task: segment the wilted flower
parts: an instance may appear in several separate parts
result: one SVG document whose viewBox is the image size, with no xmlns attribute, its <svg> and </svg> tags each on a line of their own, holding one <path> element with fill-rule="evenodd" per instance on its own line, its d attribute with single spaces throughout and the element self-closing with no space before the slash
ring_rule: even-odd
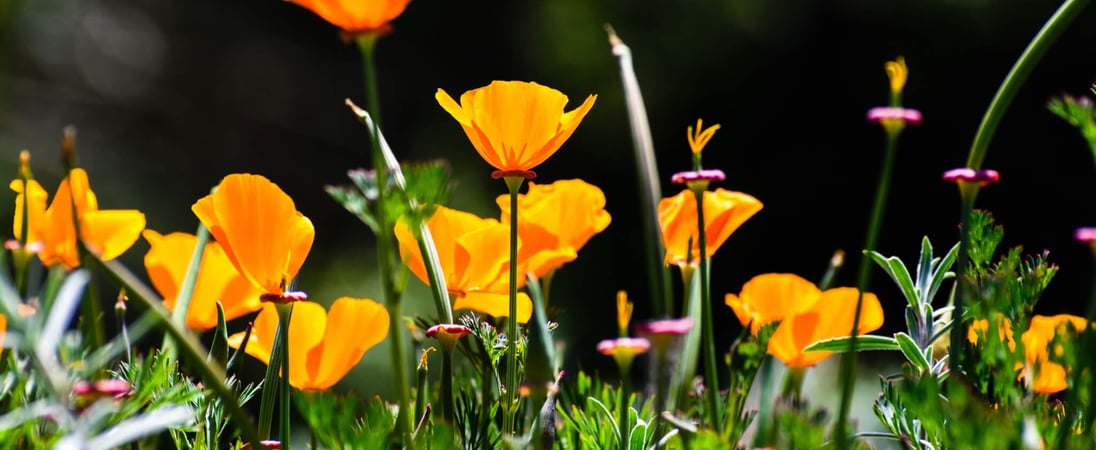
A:
<svg viewBox="0 0 1096 450">
<path fill-rule="evenodd" d="M 289 375 L 290 385 L 303 390 L 326 390 L 335 384 L 354 367 L 367 350 L 383 340 L 388 332 L 390 320 L 387 310 L 374 300 L 342 297 L 334 301 L 328 313 L 320 304 L 308 301 L 294 302 L 288 331 Z M 274 338 L 278 325 L 278 315 L 275 304 L 264 303 L 262 310 L 256 318 L 245 351 L 266 364 L 270 359 Z M 229 337 L 229 346 L 237 348 L 242 344 L 244 333 L 238 333 Z"/>
<path fill-rule="evenodd" d="M 563 112 L 569 98 L 557 90 L 532 82 L 506 81 L 494 81 L 487 86 L 468 91 L 461 96 L 459 106 L 443 89 L 438 89 L 435 97 L 441 106 L 459 122 L 476 150 L 484 160 L 497 169 L 491 176 L 495 178 L 514 176 L 528 178 L 536 177 L 533 169 L 555 153 L 574 131 L 593 105 L 597 95 L 591 95 L 577 108 L 568 112 Z"/>
<path fill-rule="evenodd" d="M 440 206 L 426 223 L 432 235 L 449 293 L 455 298 L 453 309 L 471 309 L 497 317 L 509 316 L 509 251 L 505 243 L 509 238 L 510 227 L 494 219 L 485 219 L 469 213 Z M 409 226 L 401 219 L 394 228 L 399 244 L 401 258 L 411 271 L 425 283 L 429 283 L 423 258 L 415 237 Z M 526 294 L 519 292 L 517 310 L 518 322 L 527 322 L 532 312 L 532 302 Z M 518 277 L 519 287 L 524 284 L 524 277 Z M 520 274 L 526 269 L 519 265 Z M 517 251 L 521 253 L 521 242 Z"/>
<path fill-rule="evenodd" d="M 192 210 L 215 238 L 239 273 L 263 292 L 262 300 L 278 302 L 301 300 L 306 297 L 302 293 L 288 292 L 288 286 L 302 266 L 314 240 L 313 224 L 297 210 L 292 199 L 276 185 L 263 176 L 248 174 L 230 174 L 222 180 L 215 192 L 199 200 L 192 206 Z"/>
<path fill-rule="evenodd" d="M 695 265 L 699 263 L 700 251 L 698 235 L 696 199 L 693 191 L 687 189 L 672 197 L 662 199 L 659 203 L 658 212 L 666 252 L 665 259 L 666 264 L 680 265 Z M 704 191 L 703 202 L 706 237 L 707 256 L 712 257 L 715 252 L 738 227 L 763 208 L 762 203 L 755 198 L 745 193 L 730 191 L 721 188 L 713 191 Z"/>
<path fill-rule="evenodd" d="M 262 292 L 239 274 L 217 242 L 208 242 L 204 248 L 200 267 L 186 316 L 186 326 L 191 329 L 206 330 L 217 326 L 217 301 L 222 304 L 227 321 L 260 309 L 261 305 L 259 298 Z M 162 235 L 152 230 L 144 230 L 143 235 L 151 246 L 143 261 L 152 284 L 163 297 L 165 305 L 173 311 L 197 241 L 194 235 L 179 232 Z"/>
<path fill-rule="evenodd" d="M 601 189 L 581 180 L 559 180 L 548 185 L 538 185 L 530 182 L 527 194 L 518 195 L 519 212 L 518 229 L 521 246 L 518 257 L 521 262 L 527 266 L 527 271 L 539 278 L 575 259 L 578 252 L 593 235 L 602 231 L 609 225 L 611 218 L 605 208 L 606 199 Z M 510 223 L 510 199 L 508 193 L 497 197 L 497 203 L 502 212 L 500 222 Z"/>
</svg>

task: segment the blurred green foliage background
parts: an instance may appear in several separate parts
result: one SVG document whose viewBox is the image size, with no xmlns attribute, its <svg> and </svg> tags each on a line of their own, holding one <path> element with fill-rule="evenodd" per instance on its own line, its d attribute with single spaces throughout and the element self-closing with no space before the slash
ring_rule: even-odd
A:
<svg viewBox="0 0 1096 450">
<path fill-rule="evenodd" d="M 454 95 L 499 79 L 531 80 L 557 88 L 576 100 L 597 93 L 597 104 L 564 148 L 538 170 L 538 182 L 580 177 L 603 188 L 614 222 L 554 279 L 552 307 L 568 349 L 567 367 L 610 370 L 609 360 L 592 351 L 597 339 L 613 336 L 613 298 L 618 288 L 630 291 L 639 319 L 649 317 L 634 163 L 618 70 L 602 25 L 609 23 L 632 49 L 651 120 L 666 195 L 677 193 L 668 176 L 690 165 L 684 129 L 700 118 L 723 126 L 705 152 L 706 165 L 728 173 L 723 187 L 748 192 L 765 203 L 765 209 L 738 231 L 713 259 L 713 292 L 719 300 L 756 274 L 777 271 L 819 279 L 834 249 L 846 249 L 853 267 L 863 238 L 882 150 L 882 132 L 864 120 L 865 111 L 888 100 L 883 62 L 904 54 L 911 71 L 904 103 L 925 113 L 924 125 L 908 129 L 899 148 L 898 166 L 879 250 L 912 261 L 925 234 L 941 249 L 957 240 L 958 200 L 956 188 L 940 180 L 942 171 L 962 165 L 983 111 L 1016 57 L 1057 6 L 1056 2 L 1015 0 L 835 1 L 699 0 L 681 3 L 665 0 L 441 1 L 415 0 L 378 47 L 383 132 L 403 160 L 446 158 L 458 185 L 452 206 L 495 217 L 494 197 L 506 191 L 432 96 L 439 86 Z M 259 172 L 281 185 L 316 224 L 317 240 L 299 283 L 316 301 L 328 303 L 339 295 L 379 296 L 371 237 L 366 228 L 322 192 L 323 184 L 344 183 L 346 170 L 367 164 L 368 135 L 342 104 L 347 97 L 364 104 L 358 48 L 340 41 L 336 29 L 300 7 L 277 0 L 214 1 L 0 0 L 0 172 L 15 175 L 18 150 L 31 149 L 35 173 L 51 192 L 62 175 L 58 152 L 62 126 L 77 125 L 79 155 L 104 208 L 138 208 L 147 214 L 149 227 L 164 232 L 196 229 L 190 205 L 229 172 Z M 1093 162 L 1076 132 L 1044 109 L 1049 96 L 1085 92 L 1096 78 L 1096 10 L 1088 9 L 1046 57 L 1005 118 L 985 165 L 1004 177 L 978 199 L 1006 226 L 1006 245 L 1023 244 L 1032 253 L 1046 248 L 1064 268 L 1046 293 L 1041 313 L 1080 312 L 1087 297 L 1093 268 L 1088 248 L 1071 241 L 1074 227 L 1096 224 L 1089 195 L 1094 191 Z M 370 392 L 388 389 L 383 350 L 372 351 L 345 386 Z M 888 311 L 887 333 L 900 327 L 903 300 L 880 272 L 873 285 Z M 729 308 L 715 308 L 721 340 L 728 342 L 740 329 Z M 426 313 L 433 308 L 419 282 L 412 279 L 411 310 Z M 123 258 L 137 271 L 147 244 L 141 242 Z M 0 217 L 10 217 L 13 202 L 0 202 Z M 853 284 L 853 270 L 845 270 L 838 284 Z"/>
</svg>

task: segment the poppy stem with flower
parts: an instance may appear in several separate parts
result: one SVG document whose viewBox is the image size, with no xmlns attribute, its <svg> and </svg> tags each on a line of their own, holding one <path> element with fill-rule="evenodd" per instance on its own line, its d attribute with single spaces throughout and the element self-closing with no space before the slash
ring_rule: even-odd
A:
<svg viewBox="0 0 1096 450">
<path fill-rule="evenodd" d="M 517 345 L 519 340 L 517 314 L 518 258 L 518 193 L 526 178 L 522 176 L 505 176 L 504 180 L 508 188 L 510 197 L 510 205 L 509 256 L 509 312 L 507 320 L 507 381 L 503 407 L 504 413 L 504 424 L 503 433 L 514 433 L 518 408 L 516 403 L 520 400 L 516 394 L 520 382 L 517 358 Z"/>
<path fill-rule="evenodd" d="M 838 449 L 849 449 L 853 442 L 848 429 L 848 417 L 851 407 L 857 358 L 856 345 L 865 292 L 869 289 L 872 276 L 872 261 L 867 255 L 875 249 L 885 213 L 899 137 L 906 124 L 919 124 L 922 115 L 915 110 L 904 108 L 900 105 L 901 92 L 908 77 L 908 71 L 903 57 L 899 57 L 894 61 L 885 63 L 885 70 L 889 79 L 891 106 L 881 112 L 879 108 L 874 108 L 867 113 L 869 120 L 880 124 L 885 132 L 886 140 L 883 161 L 880 170 L 881 174 L 877 186 L 870 220 L 858 268 L 857 284 L 858 294 L 852 322 L 848 350 L 842 354 L 840 367 L 839 382 L 841 386 L 841 400 L 834 433 Z"/>
</svg>

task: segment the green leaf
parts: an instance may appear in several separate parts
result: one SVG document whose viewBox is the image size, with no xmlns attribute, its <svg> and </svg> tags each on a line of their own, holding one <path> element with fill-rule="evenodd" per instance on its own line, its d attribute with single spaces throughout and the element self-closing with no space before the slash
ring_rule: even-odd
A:
<svg viewBox="0 0 1096 450">
<path fill-rule="evenodd" d="M 910 363 L 917 367 L 923 372 L 928 372 L 930 369 L 930 363 L 924 354 L 913 339 L 907 334 L 903 332 L 897 332 L 894 337 L 900 349 Z"/>
<path fill-rule="evenodd" d="M 884 336 L 872 335 L 863 335 L 857 337 L 856 342 L 857 351 L 886 350 L 899 350 L 899 346 L 894 338 Z M 838 337 L 818 341 L 806 347 L 803 351 L 821 351 L 844 352 L 848 350 L 850 337 Z"/>
<path fill-rule="evenodd" d="M 213 340 L 210 345 L 209 358 L 214 361 L 219 365 L 223 366 L 227 366 L 229 356 L 228 344 L 227 340 L 228 336 L 224 310 L 223 306 L 220 301 L 216 301 L 217 317 L 217 324 L 214 331 Z"/>
<path fill-rule="evenodd" d="M 873 251 L 869 253 L 870 258 L 880 266 L 892 279 L 898 286 L 909 304 L 913 305 L 919 309 L 920 305 L 919 295 L 912 279 L 908 271 L 905 266 L 899 258 L 893 257 L 888 258 L 877 252 Z"/>
<path fill-rule="evenodd" d="M 347 186 L 343 186 L 327 185 L 324 189 L 333 199 L 344 207 L 348 211 L 357 217 L 376 234 L 380 229 L 377 220 L 369 209 L 366 196 L 353 187 Z"/>
<path fill-rule="evenodd" d="M 935 297 L 944 280 L 954 277 L 954 273 L 949 271 L 954 264 L 958 255 L 959 244 L 955 244 L 937 265 L 930 278 L 927 290 L 924 285 L 921 285 L 923 295 L 927 302 L 931 302 Z"/>
</svg>

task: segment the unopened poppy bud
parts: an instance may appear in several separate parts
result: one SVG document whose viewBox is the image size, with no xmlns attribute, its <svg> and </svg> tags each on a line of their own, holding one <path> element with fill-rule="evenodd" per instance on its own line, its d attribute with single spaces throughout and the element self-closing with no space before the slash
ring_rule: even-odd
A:
<svg viewBox="0 0 1096 450">
<path fill-rule="evenodd" d="M 28 179 L 32 177 L 29 164 L 30 158 L 30 154 L 28 150 L 21 150 L 19 157 L 19 176 Z"/>
<path fill-rule="evenodd" d="M 69 125 L 64 128 L 63 133 L 63 138 L 61 148 L 62 160 L 64 163 L 66 168 L 72 168 L 76 167 L 75 152 L 75 148 L 76 130 L 75 126 Z"/>
</svg>

